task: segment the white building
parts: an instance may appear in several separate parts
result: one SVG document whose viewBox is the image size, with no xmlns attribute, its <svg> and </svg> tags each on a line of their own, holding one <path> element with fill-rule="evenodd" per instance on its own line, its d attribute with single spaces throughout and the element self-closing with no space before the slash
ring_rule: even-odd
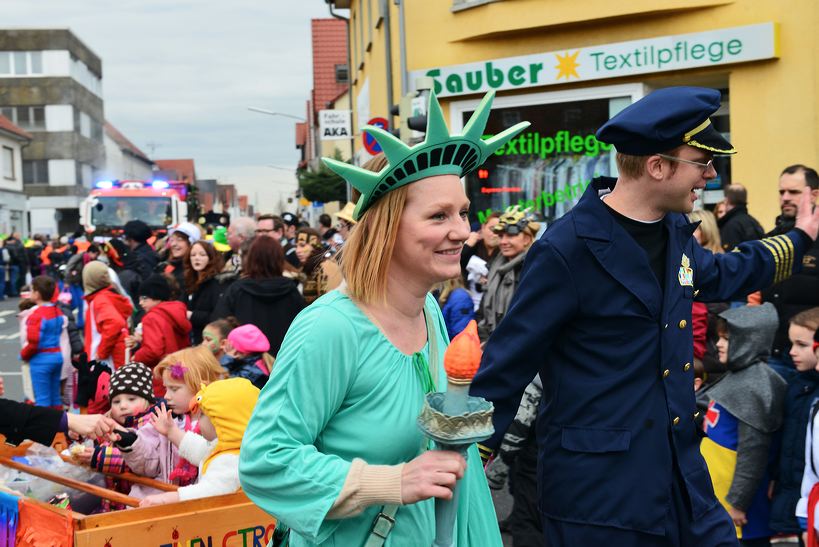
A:
<svg viewBox="0 0 819 547">
<path fill-rule="evenodd" d="M 24 235 L 28 235 L 26 197 L 23 191 L 22 158 L 21 149 L 31 143 L 31 135 L 15 125 L 5 117 L 0 115 L 0 234 L 9 234 L 16 231 Z"/>
<path fill-rule="evenodd" d="M 75 232 L 79 227 L 79 204 L 88 194 L 98 171 L 104 168 L 105 154 L 103 139 L 102 60 L 68 29 L 0 29 L 0 113 L 31 135 L 31 143 L 22 150 L 23 189 L 28 198 L 31 232 L 54 236 Z"/>
<path fill-rule="evenodd" d="M 106 121 L 104 127 L 105 167 L 95 175 L 97 180 L 151 180 L 153 176 L 153 169 L 154 163 L 143 152 L 112 125 Z"/>
</svg>

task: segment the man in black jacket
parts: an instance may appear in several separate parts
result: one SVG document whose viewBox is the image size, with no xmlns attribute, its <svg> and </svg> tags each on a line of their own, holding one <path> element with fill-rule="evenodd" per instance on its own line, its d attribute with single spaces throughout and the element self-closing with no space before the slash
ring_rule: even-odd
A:
<svg viewBox="0 0 819 547">
<path fill-rule="evenodd" d="M 788 328 L 790 319 L 799 312 L 819 305 L 819 242 L 815 241 L 813 245 L 803 257 L 801 271 L 787 279 L 762 291 L 762 299 L 775 305 L 779 318 L 779 327 L 777 331 L 768 364 L 786 378 L 795 372 L 789 353 L 790 347 L 788 336 Z M 774 236 L 786 233 L 795 225 L 797 206 L 804 192 L 811 192 L 814 208 L 819 200 L 819 175 L 816 170 L 801 164 L 795 164 L 784 169 L 779 179 L 779 195 L 781 214 L 776 220 L 776 226 L 766 237 Z"/>
<path fill-rule="evenodd" d="M 765 232 L 757 220 L 747 212 L 747 191 L 741 184 L 732 184 L 725 189 L 725 214 L 718 222 L 723 250 L 730 252 L 742 242 L 761 239 Z"/>
</svg>

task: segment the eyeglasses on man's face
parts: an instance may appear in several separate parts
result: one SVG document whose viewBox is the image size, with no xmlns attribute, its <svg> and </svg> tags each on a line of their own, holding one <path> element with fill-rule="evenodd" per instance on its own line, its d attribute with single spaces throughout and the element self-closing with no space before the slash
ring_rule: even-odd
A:
<svg viewBox="0 0 819 547">
<path fill-rule="evenodd" d="M 656 155 L 669 161 L 688 164 L 696 166 L 700 169 L 703 175 L 713 169 L 715 170 L 713 163 L 713 159 L 711 159 L 706 163 L 699 162 L 691 160 L 688 160 L 674 156 L 663 154 L 656 154 Z"/>
<path fill-rule="evenodd" d="M 272 229 L 256 229 L 255 232 L 256 235 L 262 235 L 271 234 L 276 230 Z"/>
</svg>

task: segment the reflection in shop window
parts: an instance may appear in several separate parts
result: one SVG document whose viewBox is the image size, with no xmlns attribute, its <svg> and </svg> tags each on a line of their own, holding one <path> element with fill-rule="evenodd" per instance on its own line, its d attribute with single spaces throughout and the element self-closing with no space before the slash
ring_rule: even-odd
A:
<svg viewBox="0 0 819 547">
<path fill-rule="evenodd" d="M 613 176 L 611 156 L 615 153 L 613 148 L 598 141 L 594 136 L 596 131 L 609 117 L 609 98 L 565 103 L 497 108 L 492 110 L 485 131 L 487 135 L 494 135 L 522 120 L 531 121 L 531 126 L 496 152 L 479 171 L 467 176 L 466 189 L 472 204 L 473 220 L 483 221 L 492 211 L 501 211 L 512 204 L 529 208 L 548 224 L 565 214 L 577 203 L 591 179 L 600 176 Z M 463 116 L 465 124 L 472 112 L 465 112 Z"/>
<path fill-rule="evenodd" d="M 547 226 L 570 210 L 579 200 L 591 179 L 602 176 L 617 177 L 613 147 L 600 142 L 595 137 L 596 130 L 615 114 L 632 102 L 630 97 L 609 98 L 546 104 L 493 108 L 487 123 L 485 137 L 497 134 L 521 121 L 531 121 L 531 126 L 494 153 L 480 169 L 466 177 L 466 190 L 471 203 L 471 220 L 482 222 L 492 211 L 503 211 L 507 206 L 516 205 L 531 209 Z M 713 159 L 718 176 L 708 183 L 697 206 L 710 208 L 722 198 L 722 188 L 732 182 L 730 156 L 718 156 Z M 728 89 L 723 89 L 724 105 L 712 118 L 715 127 L 728 138 L 729 116 Z M 463 115 L 463 124 L 467 121 L 473 112 L 467 110 Z"/>
</svg>

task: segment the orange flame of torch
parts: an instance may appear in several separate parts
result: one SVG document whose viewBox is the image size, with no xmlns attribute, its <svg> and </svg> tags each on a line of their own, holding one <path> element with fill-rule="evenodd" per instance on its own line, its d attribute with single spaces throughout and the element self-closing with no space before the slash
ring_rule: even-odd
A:
<svg viewBox="0 0 819 547">
<path fill-rule="evenodd" d="M 478 370 L 481 360 L 482 352 L 477 330 L 477 322 L 473 319 L 463 331 L 452 340 L 445 353 L 444 360 L 444 366 L 448 379 L 454 383 L 470 383 Z"/>
</svg>

